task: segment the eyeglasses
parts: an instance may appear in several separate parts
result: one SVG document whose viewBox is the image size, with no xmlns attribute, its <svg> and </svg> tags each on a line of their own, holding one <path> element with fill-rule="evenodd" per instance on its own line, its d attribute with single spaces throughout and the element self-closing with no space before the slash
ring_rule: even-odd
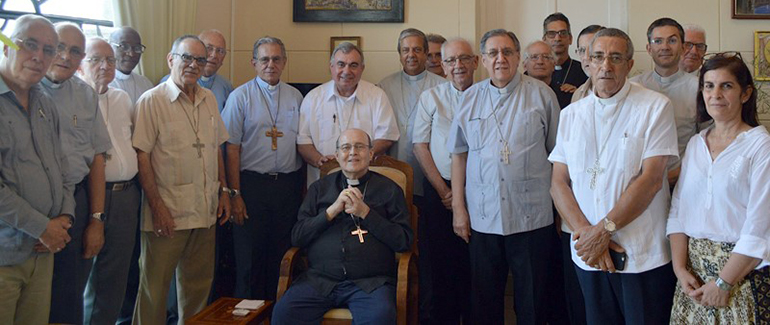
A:
<svg viewBox="0 0 770 325">
<path fill-rule="evenodd" d="M 532 55 L 527 55 L 527 59 L 534 61 L 537 61 L 541 59 L 548 60 L 554 61 L 554 57 L 552 55 L 548 54 L 536 54 Z"/>
<path fill-rule="evenodd" d="M 566 37 L 572 34 L 567 30 L 560 30 L 558 31 L 546 31 L 545 35 L 546 37 L 547 38 L 552 39 L 556 37 L 558 35 L 561 37 Z"/>
<path fill-rule="evenodd" d="M 698 50 L 703 52 L 707 51 L 707 44 L 703 43 L 699 43 L 685 42 L 684 45 L 685 49 L 688 50 L 692 49 L 694 47 Z"/>
<path fill-rule="evenodd" d="M 730 51 L 726 52 L 712 53 L 704 55 L 704 60 L 708 60 L 718 58 L 722 58 L 727 59 L 736 58 L 736 57 L 742 60 L 743 60 L 742 56 L 741 56 L 740 52 L 734 51 Z"/>
<path fill-rule="evenodd" d="M 79 59 L 86 55 L 85 54 L 82 48 L 75 46 L 70 46 L 69 48 L 63 43 L 59 43 L 56 50 L 57 54 L 57 55 L 61 56 L 65 53 L 68 53 L 70 57 L 72 57 L 76 59 Z"/>
<path fill-rule="evenodd" d="M 141 44 L 132 46 L 129 43 L 123 42 L 120 43 L 110 43 L 114 46 L 120 51 L 125 53 L 128 52 L 132 52 L 136 54 L 141 54 L 146 50 L 146 46 L 145 46 Z"/>
<path fill-rule="evenodd" d="M 372 148 L 370 147 L 372 146 L 361 143 L 357 143 L 353 145 L 349 144 L 344 144 L 337 148 L 344 153 L 349 153 L 353 148 L 357 151 L 362 151 L 367 150 Z"/>
<path fill-rule="evenodd" d="M 207 64 L 208 60 L 204 57 L 195 57 L 191 55 L 184 53 L 185 54 L 172 53 L 172 55 L 181 57 L 184 63 L 187 65 L 191 64 L 194 60 L 199 66 L 204 66 Z"/>
<path fill-rule="evenodd" d="M 115 57 L 100 57 L 96 56 L 94 57 L 90 57 L 83 60 L 92 64 L 101 64 L 105 62 L 106 62 L 108 66 L 113 66 L 116 64 L 116 60 L 117 61 Z"/>
<path fill-rule="evenodd" d="M 216 54 L 221 55 L 225 55 L 226 53 L 226 49 L 223 48 L 210 45 L 205 47 L 208 53 L 211 53 L 213 50 Z"/>
<path fill-rule="evenodd" d="M 337 69 L 344 69 L 346 66 L 350 68 L 351 69 L 357 69 L 362 65 L 358 62 L 352 62 L 348 63 L 341 61 L 337 61 L 335 64 Z"/>
<path fill-rule="evenodd" d="M 489 58 L 494 58 L 498 56 L 501 52 L 505 57 L 510 57 L 514 55 L 514 54 L 518 52 L 510 48 L 506 48 L 501 51 L 494 49 L 490 50 L 485 53 L 484 54 Z"/>
<path fill-rule="evenodd" d="M 262 65 L 268 65 L 270 61 L 272 61 L 277 64 L 280 64 L 284 59 L 283 57 L 279 56 L 267 57 L 269 56 L 263 56 L 265 57 L 255 58 L 258 63 Z"/>
<path fill-rule="evenodd" d="M 458 61 L 463 64 L 466 65 L 471 63 L 474 57 L 475 56 L 464 55 L 460 55 L 462 56 L 454 57 L 450 57 L 446 59 L 443 60 L 443 63 L 448 65 L 451 66 L 456 66 L 456 65 Z"/>
<path fill-rule="evenodd" d="M 666 39 L 662 38 L 655 38 L 650 40 L 650 44 L 657 45 L 661 45 L 665 42 L 669 45 L 674 45 L 679 44 L 680 41 L 678 37 L 674 36 Z"/>
<path fill-rule="evenodd" d="M 23 39 L 17 39 L 16 40 L 21 43 L 19 45 L 27 51 L 36 52 L 41 48 L 37 40 L 33 38 Z M 57 49 L 50 45 L 44 45 L 42 48 L 43 55 L 48 58 L 52 58 L 56 55 Z"/>
<path fill-rule="evenodd" d="M 622 55 L 618 54 L 614 54 L 607 56 L 601 53 L 598 53 L 590 55 L 591 62 L 598 65 L 603 64 L 606 59 L 609 59 L 610 63 L 617 65 L 623 63 L 628 60 Z"/>
<path fill-rule="evenodd" d="M 574 51 L 576 55 L 581 56 L 581 57 L 586 53 L 587 49 L 586 47 L 577 47 Z"/>
<path fill-rule="evenodd" d="M 400 53 L 402 54 L 406 54 L 410 52 L 410 50 L 416 54 L 420 54 L 425 52 L 425 49 L 421 47 L 411 47 L 413 48 L 405 47 L 401 47 L 400 49 Z"/>
</svg>

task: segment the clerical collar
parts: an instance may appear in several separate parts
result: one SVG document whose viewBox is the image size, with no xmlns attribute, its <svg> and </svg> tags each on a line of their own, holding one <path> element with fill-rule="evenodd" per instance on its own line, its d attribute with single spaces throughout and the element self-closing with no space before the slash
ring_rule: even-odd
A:
<svg viewBox="0 0 770 325">
<path fill-rule="evenodd" d="M 426 77 L 428 72 L 427 69 L 422 72 L 418 74 L 413 76 L 408 74 L 402 70 L 401 73 L 402 77 L 408 81 L 412 82 L 421 80 L 422 79 Z"/>
<path fill-rule="evenodd" d="M 673 83 L 683 75 L 684 75 L 684 71 L 680 68 L 677 72 L 667 77 L 664 77 L 660 75 L 657 71 L 653 70 L 653 76 L 656 82 L 662 85 L 669 85 Z"/>
<path fill-rule="evenodd" d="M 599 104 L 602 106 L 613 105 L 617 104 L 621 101 L 626 98 L 626 97 L 630 91 L 631 86 L 631 82 L 627 79 L 626 79 L 622 88 L 616 94 L 609 98 L 601 98 L 597 96 L 595 92 L 596 88 L 594 86 L 594 96 Z"/>
<path fill-rule="evenodd" d="M 121 80 L 126 80 L 130 78 L 131 77 L 131 73 L 127 74 L 125 74 L 119 70 L 116 69 L 115 72 L 115 78 Z"/>
<path fill-rule="evenodd" d="M 522 74 L 518 72 L 516 72 L 513 79 L 505 86 L 502 88 L 498 88 L 493 84 L 491 79 L 490 78 L 489 85 L 490 91 L 494 91 L 492 92 L 497 94 L 504 95 L 512 92 L 520 82 L 522 78 Z"/>
<path fill-rule="evenodd" d="M 42 78 L 41 82 L 48 87 L 53 89 L 57 89 L 61 88 L 64 84 L 64 83 L 68 81 L 69 79 L 66 80 L 60 83 L 56 83 L 52 81 L 46 77 Z"/>
<path fill-rule="evenodd" d="M 355 187 L 361 186 L 367 183 L 371 176 L 371 172 L 367 171 L 363 176 L 358 179 L 349 179 L 345 176 L 343 172 L 340 172 L 340 184 L 343 189 L 348 187 L 348 185 Z"/>
<path fill-rule="evenodd" d="M 208 80 L 212 79 L 213 75 L 212 77 L 208 77 L 203 75 L 201 75 L 200 79 L 205 82 L 206 81 L 210 81 Z"/>
<path fill-rule="evenodd" d="M 558 71 L 558 70 L 562 70 L 562 66 L 560 65 L 556 65 L 555 64 L 554 69 Z"/>
<path fill-rule="evenodd" d="M 271 92 L 275 92 L 277 90 L 280 83 L 280 82 L 275 85 L 271 85 L 269 84 L 260 77 L 257 77 L 255 78 L 260 88 L 264 88 Z"/>
</svg>

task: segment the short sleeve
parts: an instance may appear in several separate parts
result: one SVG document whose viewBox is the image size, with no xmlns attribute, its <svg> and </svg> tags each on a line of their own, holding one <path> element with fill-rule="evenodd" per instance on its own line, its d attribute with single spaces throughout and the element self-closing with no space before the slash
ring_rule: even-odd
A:
<svg viewBox="0 0 770 325">
<path fill-rule="evenodd" d="M 221 114 L 223 122 L 230 136 L 227 142 L 237 145 L 240 145 L 243 137 L 243 124 L 245 116 L 244 115 L 243 108 L 244 104 L 242 100 L 243 96 L 241 95 L 243 88 L 241 88 L 231 95 L 225 104 L 225 106 Z"/>
<path fill-rule="evenodd" d="M 148 94 L 144 94 L 137 102 L 136 107 L 136 116 L 135 127 L 132 142 L 133 147 L 147 153 L 152 151 L 156 143 L 159 131 L 157 123 L 157 118 L 156 114 L 152 109 L 152 102 L 154 97 Z"/>
<path fill-rule="evenodd" d="M 312 91 L 302 102 L 300 107 L 299 130 L 297 137 L 297 144 L 301 145 L 306 144 L 313 144 L 310 122 L 311 122 L 311 118 L 310 118 L 313 114 L 313 106 L 317 104 L 315 100 L 314 92 Z M 321 85 L 318 89 L 322 88 L 326 85 Z"/>
<path fill-rule="evenodd" d="M 566 134 L 568 134 L 569 125 L 572 120 L 568 121 L 564 119 L 565 115 L 562 115 L 562 121 L 558 125 L 558 130 L 556 136 L 555 144 L 548 158 L 548 160 L 554 163 L 559 162 L 557 163 L 567 164 L 566 153 L 565 149 L 566 139 Z"/>
<path fill-rule="evenodd" d="M 770 141 L 766 135 L 763 142 L 752 159 L 749 181 L 750 192 L 746 209 L 746 219 L 741 229 L 740 236 L 733 251 L 748 256 L 766 260 L 770 253 Z"/>
<path fill-rule="evenodd" d="M 677 134 L 674 116 L 673 106 L 668 99 L 664 99 L 665 105 L 660 109 L 654 111 L 649 122 L 649 126 L 645 133 L 646 142 L 642 159 L 645 159 L 658 156 L 668 156 L 679 157 L 678 150 Z"/>
<path fill-rule="evenodd" d="M 392 107 L 384 91 L 378 88 L 373 88 L 377 91 L 373 93 L 373 104 L 377 106 L 372 108 L 376 113 L 373 117 L 376 124 L 374 131 L 374 140 L 387 140 L 396 141 L 400 138 L 400 134 Z"/>
<path fill-rule="evenodd" d="M 426 91 L 421 94 L 420 99 L 416 108 L 414 124 L 413 128 L 412 141 L 414 143 L 430 143 L 431 137 L 431 130 L 434 113 L 435 114 L 437 107 L 432 95 L 436 88 Z"/>
</svg>

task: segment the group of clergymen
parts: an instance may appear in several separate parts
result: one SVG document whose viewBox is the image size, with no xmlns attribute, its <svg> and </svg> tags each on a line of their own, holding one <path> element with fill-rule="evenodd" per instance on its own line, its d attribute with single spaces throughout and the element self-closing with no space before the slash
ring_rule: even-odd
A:
<svg viewBox="0 0 770 325">
<path fill-rule="evenodd" d="M 667 323 L 675 280 L 661 226 L 668 208 L 649 205 L 644 226 L 616 242 L 627 249 L 626 270 L 615 273 L 614 265 L 593 263 L 609 251 L 601 232 L 616 233 L 612 219 L 589 217 L 588 226 L 573 230 L 555 214 L 551 196 L 552 161 L 569 161 L 587 154 L 585 141 L 596 142 L 596 160 L 583 162 L 592 189 L 624 192 L 628 179 L 602 167 L 606 138 L 595 125 L 640 122 L 639 133 L 658 140 L 655 148 L 643 145 L 637 135 L 625 135 L 619 159 L 638 171 L 644 154 L 678 157 L 697 130 L 695 104 L 698 81 L 696 75 L 706 50 L 704 29 L 661 17 L 649 26 L 647 48 L 656 68 L 631 80 L 666 96 L 627 96 L 621 104 L 657 111 L 674 110 L 650 121 L 597 117 L 586 140 L 575 130 L 556 145 L 560 108 L 595 93 L 597 105 L 612 105 L 615 94 L 628 91 L 634 45 L 624 31 L 592 25 L 579 32 L 576 53 L 583 62 L 569 58 L 573 38 L 568 18 L 557 12 L 544 19 L 542 39 L 522 47 L 514 32 L 498 29 L 486 32 L 480 42 L 480 56 L 466 39 L 427 35 L 413 27 L 402 31 L 396 43 L 403 69 L 374 84 L 362 79 L 365 53 L 352 43 L 341 43 L 330 56 L 331 79 L 305 95 L 280 79 L 288 60 L 282 40 L 265 36 L 254 43 L 251 64 L 258 76 L 235 89 L 218 71 L 227 53 L 224 36 L 215 29 L 176 38 L 168 55 L 169 77 L 156 86 L 134 71 L 145 48 L 137 31 L 124 26 L 106 38 L 87 39 L 76 24 L 52 22 L 30 14 L 17 19 L 11 38 L 17 47 L 5 46 L 0 67 L 0 292 L 0 324 L 110 323 L 165 324 L 170 284 L 175 280 L 180 323 L 206 307 L 214 279 L 219 225 L 231 220 L 236 270 L 234 297 L 274 300 L 281 257 L 291 245 L 307 248 L 311 270 L 288 290 L 273 311 L 273 324 L 316 323 L 327 309 L 347 305 L 357 323 L 393 324 L 395 320 L 395 269 L 393 252 L 408 250 L 414 237 L 400 187 L 367 169 L 372 157 L 388 154 L 411 165 L 414 171 L 414 201 L 419 210 L 420 320 L 427 324 L 502 324 L 506 277 L 512 272 L 515 313 L 519 324 L 561 323 L 584 324 L 588 315 L 615 309 L 631 323 Z M 599 194 L 591 211 L 610 211 L 619 196 Z M 336 158 L 342 170 L 319 180 L 319 167 Z M 479 57 L 490 78 L 473 84 Z M 668 180 L 675 182 L 679 169 L 675 163 L 668 165 Z M 307 163 L 307 180 L 299 170 Z M 525 73 L 517 71 L 522 56 Z M 573 233 L 584 249 L 576 249 Z"/>
</svg>

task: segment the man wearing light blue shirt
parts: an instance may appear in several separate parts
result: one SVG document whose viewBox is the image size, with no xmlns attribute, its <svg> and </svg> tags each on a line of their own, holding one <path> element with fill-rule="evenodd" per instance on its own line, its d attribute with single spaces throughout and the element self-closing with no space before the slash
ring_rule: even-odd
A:
<svg viewBox="0 0 770 325">
<path fill-rule="evenodd" d="M 224 62 L 226 54 L 226 44 L 224 36 L 217 30 L 212 29 L 201 32 L 198 37 L 204 42 L 207 52 L 207 62 L 202 71 L 201 76 L 198 80 L 199 85 L 212 91 L 215 95 L 219 111 L 222 112 L 225 106 L 225 103 L 228 97 L 233 90 L 233 87 L 229 80 L 217 73 Z M 167 75 L 162 78 L 161 83 L 166 81 L 170 75 Z"/>
<path fill-rule="evenodd" d="M 296 150 L 296 141 L 299 124 L 299 109 L 303 98 L 299 91 L 279 79 L 287 61 L 285 46 L 279 38 L 263 37 L 255 42 L 251 63 L 257 73 L 257 77 L 236 89 L 229 98 L 222 115 L 230 137 L 226 145 L 228 182 L 232 189 L 233 218 L 236 224 L 233 228 L 233 235 L 236 264 L 236 278 L 235 297 L 274 300 L 281 258 L 290 246 L 291 230 L 296 221 L 302 193 L 301 159 Z"/>
<path fill-rule="evenodd" d="M 68 155 L 68 169 L 64 183 L 75 184 L 74 193 L 76 204 L 74 225 L 70 231 L 72 242 L 60 253 L 55 255 L 51 313 L 50 322 L 55 323 L 83 323 L 83 294 L 92 264 L 92 258 L 98 254 L 104 243 L 105 164 L 105 154 L 112 146 L 104 120 L 98 106 L 98 97 L 93 88 L 74 75 L 85 55 L 85 37 L 78 26 L 70 23 L 58 23 L 55 28 L 60 39 L 56 57 L 41 83 L 42 88 L 54 99 L 61 122 L 62 135 L 61 139 L 63 151 Z"/>
<path fill-rule="evenodd" d="M 549 259 L 543 257 L 551 254 L 553 223 L 552 206 L 550 194 L 551 166 L 546 157 L 554 146 L 560 108 L 555 94 L 545 83 L 517 72 L 520 56 L 520 44 L 513 32 L 497 29 L 486 33 L 481 39 L 482 62 L 491 77 L 466 90 L 453 120 L 447 145 L 452 155 L 452 204 L 454 232 L 469 243 L 471 266 L 471 289 L 472 319 L 480 324 L 503 324 L 503 297 L 508 270 L 513 274 L 515 310 L 518 324 L 537 324 L 545 322 L 546 306 L 544 290 Z"/>
<path fill-rule="evenodd" d="M 72 196 L 72 187 L 63 180 L 67 163 L 58 138 L 60 133 L 59 117 L 53 100 L 43 92 L 39 83 L 55 55 L 58 38 L 53 26 L 46 18 L 33 15 L 25 15 L 18 18 L 10 38 L 17 47 L 5 45 L 4 54 L 0 61 L 0 153 L 0 222 L 0 318 L 0 324 L 48 324 L 54 254 L 46 251 L 59 252 L 71 241 L 68 232 L 74 212 L 74 200 Z M 46 252 L 35 252 L 36 248 L 45 248 Z M 23 69 L 27 66 L 38 69 Z"/>
</svg>

